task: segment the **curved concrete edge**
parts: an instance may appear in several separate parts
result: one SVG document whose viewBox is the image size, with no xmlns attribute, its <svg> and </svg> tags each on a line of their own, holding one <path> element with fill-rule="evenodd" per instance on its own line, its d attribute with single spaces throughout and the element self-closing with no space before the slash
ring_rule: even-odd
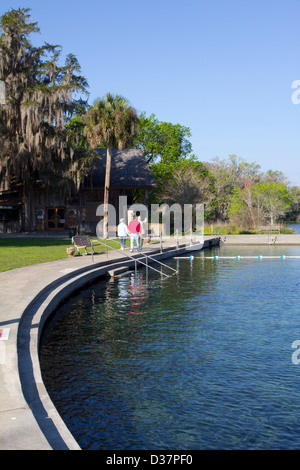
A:
<svg viewBox="0 0 300 470">
<path fill-rule="evenodd" d="M 46 321 L 59 305 L 64 300 L 77 290 L 97 279 L 108 275 L 108 270 L 125 266 L 129 268 L 136 264 L 133 260 L 127 261 L 123 258 L 114 261 L 98 263 L 93 266 L 90 265 L 76 270 L 48 284 L 29 302 L 22 315 L 19 325 L 15 326 L 17 330 L 17 342 L 12 365 L 18 368 L 20 384 L 16 384 L 16 396 L 18 400 L 18 404 L 2 414 L 2 425 L 6 423 L 5 436 L 1 436 L 0 450 L 77 450 L 81 449 L 59 414 L 48 394 L 42 379 L 39 360 L 39 345 L 42 331 Z M 179 256 L 189 251 L 185 244 L 184 248 L 171 249 L 161 252 L 151 253 L 152 258 L 160 260 L 173 257 L 175 253 Z M 219 237 L 204 243 L 203 248 L 219 244 Z M 18 419 L 17 426 L 11 426 L 11 420 Z M 19 388 L 22 389 L 23 398 L 21 400 Z M 3 422 L 3 416 L 7 413 L 7 420 Z"/>
<path fill-rule="evenodd" d="M 106 270 L 100 268 L 81 274 L 66 281 L 62 284 L 54 289 L 49 288 L 49 293 L 37 298 L 35 302 L 28 308 L 25 315 L 20 324 L 18 340 L 19 373 L 23 394 L 43 435 L 46 439 L 51 449 L 56 450 L 80 450 L 80 447 L 62 419 L 49 396 L 45 386 L 43 382 L 39 359 L 39 345 L 43 327 L 49 316 L 51 316 L 60 303 L 74 292 L 93 280 L 106 274 Z"/>
</svg>

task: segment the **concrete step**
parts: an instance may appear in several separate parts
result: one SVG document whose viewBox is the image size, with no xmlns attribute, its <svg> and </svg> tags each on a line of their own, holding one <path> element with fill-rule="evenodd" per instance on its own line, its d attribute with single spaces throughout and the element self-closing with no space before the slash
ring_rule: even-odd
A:
<svg viewBox="0 0 300 470">
<path fill-rule="evenodd" d="M 111 277 L 120 277 L 128 274 L 131 272 L 127 269 L 129 268 L 125 266 L 123 267 L 118 268 L 111 270 L 108 271 L 108 272 Z"/>
</svg>

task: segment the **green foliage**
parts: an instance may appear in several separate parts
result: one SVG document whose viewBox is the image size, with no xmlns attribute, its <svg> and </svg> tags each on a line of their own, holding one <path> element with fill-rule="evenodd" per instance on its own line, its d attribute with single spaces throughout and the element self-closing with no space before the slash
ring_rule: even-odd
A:
<svg viewBox="0 0 300 470">
<path fill-rule="evenodd" d="M 87 84 L 86 79 L 79 74 L 80 67 L 76 57 L 72 54 L 67 55 L 64 65 L 59 66 L 61 46 L 46 44 L 38 48 L 33 46 L 29 40 L 29 34 L 40 31 L 36 23 L 30 23 L 30 9 L 20 9 L 9 11 L 1 17 L 1 24 L 2 34 L 0 38 L 0 79 L 6 83 L 6 105 L 0 107 L 0 121 L 5 123 L 5 130 L 0 141 L 0 145 L 2 161 L 2 175 L 9 179 L 13 176 L 24 181 L 30 181 L 33 172 L 37 172 L 46 185 L 50 179 L 49 173 L 63 174 L 67 178 L 73 161 L 73 153 L 69 140 L 69 135 L 65 127 L 75 111 L 77 103 L 72 94 L 86 93 Z"/>
<path fill-rule="evenodd" d="M 233 223 L 249 228 L 282 220 L 289 215 L 295 220 L 300 209 L 300 191 L 289 188 L 285 175 L 281 172 L 273 170 L 269 170 L 265 173 L 260 172 L 260 166 L 255 163 L 249 163 L 235 155 L 230 155 L 228 160 L 219 160 L 217 157 L 212 163 L 207 165 L 214 177 L 214 198 L 211 203 L 212 211 L 212 219 L 219 220 L 226 223 L 229 220 Z"/>
<path fill-rule="evenodd" d="M 281 227 L 280 232 L 282 234 L 295 234 L 295 231 L 291 228 L 285 227 Z"/>
<path fill-rule="evenodd" d="M 202 163 L 192 154 L 191 133 L 189 128 L 180 124 L 159 121 L 155 115 L 146 116 L 145 111 L 138 116 L 136 111 L 123 96 L 108 93 L 89 107 L 87 101 L 77 97 L 87 93 L 88 84 L 81 72 L 79 63 L 73 54 L 68 54 L 61 66 L 61 46 L 46 43 L 40 47 L 34 47 L 30 41 L 30 35 L 39 32 L 38 24 L 31 21 L 30 8 L 11 10 L 0 17 L 0 79 L 6 83 L 6 104 L 0 107 L 0 181 L 13 181 L 24 184 L 24 204 L 28 198 L 30 185 L 36 175 L 48 187 L 65 193 L 78 188 L 81 180 L 94 165 L 96 158 L 91 148 L 141 148 L 158 187 L 150 196 L 149 203 L 160 203 L 165 199 L 174 200 L 205 200 L 205 217 L 211 220 L 218 220 L 238 227 L 242 225 L 248 230 L 265 222 L 273 223 L 286 217 L 296 221 L 300 213 L 300 187 L 290 188 L 284 174 L 272 169 L 263 174 L 258 163 L 250 163 L 232 153 L 227 160 L 214 159 L 211 163 Z M 140 198 L 144 191 L 139 191 Z"/>
<path fill-rule="evenodd" d="M 185 157 L 180 160 L 175 162 L 168 162 L 160 161 L 151 165 L 151 170 L 158 187 L 157 191 L 156 191 L 158 198 L 165 192 L 166 185 L 172 187 L 176 175 L 176 179 L 180 174 L 183 181 L 185 174 L 189 174 L 191 177 L 194 176 L 203 181 L 207 179 L 207 186 L 211 185 L 211 181 L 209 172 L 202 162 L 196 161 L 194 157 L 188 158 Z"/>
<path fill-rule="evenodd" d="M 168 203 L 175 203 L 180 204 L 183 209 L 184 204 L 194 204 L 207 203 L 210 199 L 211 196 L 209 190 L 209 178 L 206 177 L 206 171 L 201 168 L 200 162 L 189 162 L 185 159 L 184 162 L 177 163 L 173 170 L 172 174 L 164 182 L 161 186 L 159 195 L 162 200 Z"/>
<path fill-rule="evenodd" d="M 215 198 L 212 202 L 212 206 L 214 209 L 214 217 L 223 221 L 227 220 L 229 213 L 230 207 L 232 203 L 232 199 L 238 188 L 242 189 L 248 184 L 258 181 L 259 177 L 258 173 L 260 168 L 256 163 L 248 163 L 243 159 L 235 155 L 229 155 L 228 160 L 220 160 L 217 156 L 209 166 L 210 171 L 214 177 L 214 192 Z M 235 205 L 236 203 L 236 196 L 235 198 Z"/>
<path fill-rule="evenodd" d="M 191 154 L 192 148 L 191 144 L 188 139 L 191 135 L 190 129 L 182 125 L 159 121 L 153 113 L 148 118 L 144 112 L 139 117 L 133 144 L 135 148 L 141 149 L 154 177 L 157 187 L 155 191 L 150 194 L 149 203 L 161 203 L 165 190 L 168 185 L 169 189 L 171 185 L 179 182 L 178 178 L 184 178 L 184 173 L 192 170 L 194 176 L 196 173 L 203 175 L 208 173 L 206 167 Z M 140 191 L 140 196 L 142 195 L 142 191 Z"/>
<path fill-rule="evenodd" d="M 0 23 L 1 30 L 7 32 L 11 39 L 10 44 L 11 49 L 15 48 L 18 49 L 20 44 L 27 48 L 31 47 L 28 39 L 28 35 L 32 33 L 36 33 L 40 32 L 37 22 L 33 23 L 29 23 L 30 17 L 31 8 L 26 8 L 20 9 L 12 9 L 1 16 Z M 0 39 L 1 46 L 6 46 L 6 44 L 3 40 L 3 35 Z"/>
<path fill-rule="evenodd" d="M 40 47 L 34 47 L 29 40 L 29 34 L 39 32 L 38 24 L 30 22 L 30 9 L 13 9 L 1 16 L 0 22 L 2 33 L 0 39 L 0 80 L 4 81 L 6 86 L 6 103 L 0 107 L 0 181 L 15 182 L 23 185 L 25 213 L 25 229 L 30 218 L 29 211 L 30 206 L 29 202 L 32 185 L 37 178 L 52 192 L 62 195 L 75 191 L 78 187 L 82 168 L 88 163 L 76 158 L 74 149 L 79 142 L 82 146 L 82 129 L 75 126 L 66 127 L 78 106 L 78 102 L 74 97 L 86 92 L 88 86 L 86 80 L 80 73 L 80 66 L 74 54 L 67 55 L 64 65 L 59 65 L 62 47 L 46 43 Z"/>
<path fill-rule="evenodd" d="M 255 197 L 261 201 L 261 205 L 262 205 L 269 220 L 270 224 L 275 223 L 278 218 L 285 213 L 292 203 L 292 199 L 289 191 L 286 185 L 281 183 L 277 183 L 272 181 L 270 182 L 256 183 L 251 189 Z"/>
<path fill-rule="evenodd" d="M 89 145 L 85 135 L 85 125 L 82 116 L 87 113 L 88 106 L 88 102 L 80 98 L 76 103 L 74 110 L 73 116 L 66 125 L 65 127 L 68 141 L 73 148 L 80 149 L 90 149 L 90 145 Z"/>
<path fill-rule="evenodd" d="M 83 117 L 83 121 L 85 126 L 85 130 L 89 143 L 95 148 L 105 148 L 109 147 L 122 149 L 132 147 L 138 119 L 136 110 L 130 106 L 128 101 L 123 97 L 119 95 L 114 95 L 107 93 L 105 97 L 96 101 L 96 102 L 87 112 Z"/>
<path fill-rule="evenodd" d="M 242 197 L 242 193 L 241 189 L 237 186 L 233 188 L 233 189 L 231 197 L 231 201 L 230 206 L 228 212 L 231 219 L 234 215 L 239 214 L 242 212 L 246 211 L 247 207 Z"/>
<path fill-rule="evenodd" d="M 292 201 L 290 206 L 287 212 L 287 218 L 291 221 L 297 221 L 297 219 L 300 215 L 300 187 L 294 186 L 290 188 L 290 193 Z"/>
<path fill-rule="evenodd" d="M 232 222 L 238 221 L 245 226 L 252 227 L 262 225 L 266 223 L 273 224 L 282 216 L 287 212 L 291 205 L 292 201 L 291 193 L 286 185 L 272 181 L 269 181 L 252 184 L 242 189 L 237 186 L 232 193 L 231 202 L 229 210 L 229 217 Z"/>
<path fill-rule="evenodd" d="M 192 136 L 191 135 L 190 129 L 179 124 L 174 124 L 167 122 L 160 122 L 153 113 L 148 118 L 143 112 L 139 117 L 137 132 L 134 143 L 135 147 L 142 149 L 147 162 L 152 164 L 159 161 L 166 165 L 175 163 L 188 156 L 192 150 L 191 144 L 187 138 Z"/>
</svg>

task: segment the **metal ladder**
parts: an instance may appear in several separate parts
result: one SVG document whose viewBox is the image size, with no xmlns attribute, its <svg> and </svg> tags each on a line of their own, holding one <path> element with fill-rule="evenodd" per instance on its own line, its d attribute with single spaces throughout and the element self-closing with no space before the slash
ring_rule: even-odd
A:
<svg viewBox="0 0 300 470">
<path fill-rule="evenodd" d="M 139 263 L 153 270 L 157 272 L 163 276 L 167 277 L 171 277 L 171 275 L 165 273 L 159 270 L 148 264 L 148 259 L 149 259 L 153 262 L 155 262 L 173 271 L 173 274 L 178 272 L 179 271 L 157 260 L 150 255 L 147 255 L 143 253 L 142 256 L 146 259 L 146 263 L 145 263 L 139 259 L 132 256 L 124 252 L 110 246 L 109 248 L 129 258 L 135 262 L 135 271 L 137 268 L 137 263 Z M 102 242 L 99 240 L 97 240 L 97 243 L 99 243 L 106 247 L 106 253 L 108 256 L 108 250 L 107 252 L 108 244 L 107 246 L 107 241 L 106 239 L 106 243 Z M 111 240 L 115 243 L 117 243 L 121 246 L 120 242 L 116 240 Z"/>
</svg>

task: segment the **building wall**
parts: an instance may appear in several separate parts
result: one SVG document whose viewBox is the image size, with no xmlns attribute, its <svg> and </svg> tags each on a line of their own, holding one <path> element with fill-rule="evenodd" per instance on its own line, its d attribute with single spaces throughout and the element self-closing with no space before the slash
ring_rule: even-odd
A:
<svg viewBox="0 0 300 470">
<path fill-rule="evenodd" d="M 14 196 L 15 210 L 10 212 L 11 216 L 9 220 L 1 220 L 1 212 L 0 215 L 0 233 L 15 233 L 26 230 L 33 231 L 69 231 L 71 229 L 77 233 L 87 233 L 96 234 L 96 228 L 102 217 L 97 214 L 97 208 L 103 203 L 104 197 L 104 193 L 103 189 L 90 189 L 86 188 L 81 191 L 78 197 L 60 198 L 53 195 L 49 196 L 46 190 L 41 188 L 34 188 L 28 198 L 28 203 L 26 207 L 22 203 L 22 191 L 11 196 L 11 201 L 8 194 L 3 200 L 7 206 L 12 200 Z M 117 226 L 120 218 L 124 215 L 119 213 L 119 196 L 126 194 L 129 206 L 132 203 L 131 190 L 127 190 L 111 189 L 109 195 L 109 202 L 115 209 L 115 225 Z M 2 205 L 1 198 L 4 195 L 0 193 L 0 206 Z"/>
</svg>

